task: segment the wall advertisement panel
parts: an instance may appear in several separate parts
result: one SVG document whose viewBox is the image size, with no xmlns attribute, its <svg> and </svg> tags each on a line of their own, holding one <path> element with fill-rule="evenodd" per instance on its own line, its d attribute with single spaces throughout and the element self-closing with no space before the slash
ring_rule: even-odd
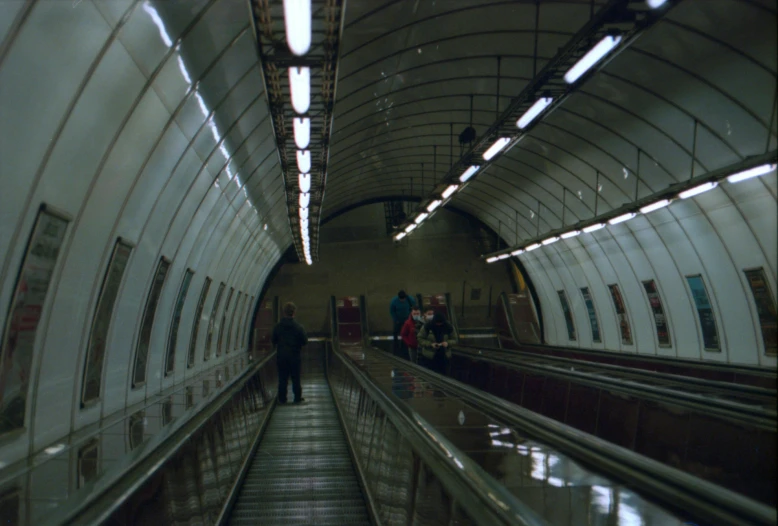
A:
<svg viewBox="0 0 778 526">
<path fill-rule="evenodd" d="M 227 296 L 224 310 L 222 314 L 221 321 L 218 328 L 217 345 L 216 355 L 217 357 L 221 356 L 223 349 L 223 338 L 227 323 L 227 318 L 230 311 L 231 303 L 232 298 L 234 293 L 234 287 L 231 287 L 229 291 Z"/>
<path fill-rule="evenodd" d="M 750 287 L 756 306 L 764 344 L 765 354 L 769 356 L 774 356 L 778 355 L 778 315 L 776 312 L 776 304 L 764 272 L 763 268 L 749 269 L 744 271 Z"/>
<path fill-rule="evenodd" d="M 687 282 L 691 291 L 698 314 L 704 345 L 705 351 L 716 352 L 720 352 L 721 350 L 714 313 L 701 275 L 696 275 L 692 276 L 686 276 Z"/>
<path fill-rule="evenodd" d="M 574 324 L 573 320 L 572 315 L 566 294 L 564 290 L 558 290 L 558 294 L 561 304 L 567 328 L 569 340 L 574 341 L 576 340 L 576 336 Z"/>
<path fill-rule="evenodd" d="M 218 311 L 222 295 L 226 286 L 225 282 L 221 282 L 217 290 L 209 319 L 206 337 L 204 355 L 204 361 L 207 361 L 210 357 L 211 346 L 213 339 L 213 333 L 215 325 L 216 315 Z"/>
<path fill-rule="evenodd" d="M 192 269 L 186 269 L 175 306 L 168 339 L 168 347 L 166 355 L 165 372 L 166 376 L 174 371 L 176 348 L 178 333 L 182 312 L 186 299 L 188 291 L 194 272 Z"/>
<path fill-rule="evenodd" d="M 44 205 L 39 211 L 23 258 L 9 307 L 0 347 L 0 435 L 24 427 L 26 402 L 30 380 L 35 340 L 53 274 L 66 233 L 69 220 Z"/>
<path fill-rule="evenodd" d="M 198 332 L 206 298 L 212 281 L 210 277 L 206 277 L 198 302 L 194 316 L 187 359 L 187 368 L 190 368 L 194 366 Z"/>
<path fill-rule="evenodd" d="M 659 347 L 671 347 L 671 343 L 668 323 L 664 311 L 660 295 L 654 280 L 647 280 L 642 282 L 647 295 L 648 299 L 654 318 Z"/>
<path fill-rule="evenodd" d="M 81 401 L 82 407 L 99 399 L 101 391 L 103 369 L 107 339 L 113 310 L 125 270 L 133 247 L 125 241 L 120 238 L 116 242 L 106 272 L 100 292 L 90 333 L 84 367 Z"/>
<path fill-rule="evenodd" d="M 601 338 L 597 316 L 591 295 L 588 287 L 581 287 L 581 291 L 588 314 L 592 333 L 592 342 L 601 342 Z"/>
<path fill-rule="evenodd" d="M 631 332 L 631 328 L 625 304 L 619 288 L 618 284 L 610 284 L 608 287 L 610 291 L 617 317 L 619 325 L 622 343 L 624 345 L 631 345 L 633 344 Z"/>
<path fill-rule="evenodd" d="M 167 276 L 170 265 L 170 261 L 163 257 L 159 261 L 147 300 L 143 316 L 136 348 L 135 361 L 133 371 L 133 387 L 141 386 L 146 380 L 150 341 L 155 317 L 156 310 L 161 292 Z"/>
</svg>

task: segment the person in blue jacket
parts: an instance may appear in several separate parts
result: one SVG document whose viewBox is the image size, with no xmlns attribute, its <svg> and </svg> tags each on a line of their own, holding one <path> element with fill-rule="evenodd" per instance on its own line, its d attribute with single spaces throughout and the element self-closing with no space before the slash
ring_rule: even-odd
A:
<svg viewBox="0 0 778 526">
<path fill-rule="evenodd" d="M 395 355 L 399 355 L 399 337 L 403 324 L 408 318 L 412 308 L 415 304 L 414 298 L 406 294 L 404 290 L 400 290 L 397 295 L 391 300 L 390 307 L 390 312 L 393 322 L 393 350 Z"/>
</svg>

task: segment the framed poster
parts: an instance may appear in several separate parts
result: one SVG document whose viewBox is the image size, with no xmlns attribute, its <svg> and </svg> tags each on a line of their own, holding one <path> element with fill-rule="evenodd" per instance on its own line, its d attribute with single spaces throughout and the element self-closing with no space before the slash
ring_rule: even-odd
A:
<svg viewBox="0 0 778 526">
<path fill-rule="evenodd" d="M 20 267 L 0 343 L 0 435 L 24 427 L 26 407 L 35 342 L 48 291 L 65 237 L 69 220 L 44 205 L 39 210 Z"/>
<path fill-rule="evenodd" d="M 671 347 L 671 343 L 668 323 L 664 311 L 660 295 L 654 280 L 648 280 L 642 282 L 647 295 L 651 310 L 653 314 L 659 345 L 659 347 Z"/>
<path fill-rule="evenodd" d="M 592 342 L 601 342 L 601 338 L 597 316 L 591 295 L 588 287 L 581 287 L 581 291 L 588 314 L 592 333 Z"/>
<path fill-rule="evenodd" d="M 168 339 L 165 367 L 165 375 L 167 376 L 174 371 L 175 363 L 175 358 L 177 339 L 182 312 L 186 299 L 189 287 L 195 271 L 190 269 L 186 269 L 175 306 Z"/>
<path fill-rule="evenodd" d="M 206 277 L 198 302 L 194 316 L 187 359 L 187 368 L 190 368 L 194 366 L 198 332 L 206 298 L 212 281 L 210 277 Z"/>
<path fill-rule="evenodd" d="M 151 287 L 147 299 L 137 342 L 133 372 L 133 388 L 145 384 L 146 378 L 150 341 L 157 307 L 162 288 L 165 282 L 170 265 L 170 261 L 163 257 L 159 261 Z"/>
<path fill-rule="evenodd" d="M 558 294 L 561 304 L 567 328 L 568 333 L 568 337 L 570 341 L 576 341 L 576 336 L 574 323 L 568 301 L 564 290 L 557 290 Z"/>
<path fill-rule="evenodd" d="M 143 443 L 146 425 L 145 410 L 140 410 L 129 417 L 128 422 L 128 427 L 127 434 L 129 441 L 129 449 L 133 450 Z"/>
<path fill-rule="evenodd" d="M 687 282 L 691 291 L 698 314 L 704 345 L 705 351 L 720 352 L 721 350 L 714 313 L 701 275 L 695 275 L 693 276 L 686 276 Z"/>
<path fill-rule="evenodd" d="M 226 353 L 229 353 L 232 349 L 232 342 L 233 332 L 235 325 L 235 319 L 238 314 L 240 309 L 242 305 L 242 299 L 243 293 L 239 290 L 237 296 L 232 312 L 227 330 L 226 349 Z"/>
<path fill-rule="evenodd" d="M 231 287 L 229 291 L 227 296 L 224 310 L 222 314 L 221 321 L 218 329 L 217 344 L 216 355 L 217 357 L 221 356 L 223 348 L 222 344 L 223 342 L 223 338 L 226 327 L 226 323 L 228 314 L 230 310 L 231 302 L 234 292 L 234 287 Z"/>
<path fill-rule="evenodd" d="M 761 329 L 765 351 L 766 356 L 774 356 L 778 355 L 778 315 L 776 312 L 776 304 L 764 272 L 763 268 L 758 268 L 754 269 L 749 269 L 744 271 L 749 284 L 756 307 Z"/>
<path fill-rule="evenodd" d="M 218 311 L 222 295 L 226 286 L 225 282 L 221 282 L 216 294 L 209 319 L 206 337 L 204 355 L 204 361 L 207 361 L 210 357 L 211 344 L 213 339 L 213 334 L 215 323 L 216 315 Z"/>
<path fill-rule="evenodd" d="M 622 343 L 624 345 L 632 345 L 633 343 L 631 332 L 631 328 L 625 304 L 619 288 L 618 284 L 610 284 L 608 286 L 612 299 L 616 313 L 619 325 Z"/>
<path fill-rule="evenodd" d="M 249 303 L 249 307 L 246 314 L 246 324 L 243 331 L 243 342 L 242 347 L 246 350 L 248 343 L 249 330 L 252 325 L 251 322 L 251 316 L 253 311 L 252 307 L 254 303 L 255 296 L 251 296 Z"/>
<path fill-rule="evenodd" d="M 99 399 L 101 392 L 103 368 L 107 339 L 114 306 L 133 246 L 120 238 L 115 243 L 99 295 L 91 328 L 84 368 L 81 401 L 82 407 Z"/>
</svg>

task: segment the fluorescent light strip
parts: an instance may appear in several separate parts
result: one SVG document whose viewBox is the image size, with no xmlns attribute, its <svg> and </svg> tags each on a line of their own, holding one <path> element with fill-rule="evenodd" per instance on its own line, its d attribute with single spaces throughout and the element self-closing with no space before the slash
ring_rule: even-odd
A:
<svg viewBox="0 0 778 526">
<path fill-rule="evenodd" d="M 299 206 L 302 208 L 306 208 L 309 206 L 310 202 L 310 193 L 300 193 L 299 198 Z"/>
<path fill-rule="evenodd" d="M 408 233 L 409 233 L 415 229 L 417 225 L 415 224 L 410 224 L 405 228 L 405 232 Z"/>
<path fill-rule="evenodd" d="M 434 211 L 434 210 L 442 204 L 442 200 L 436 200 L 432 202 L 427 206 L 427 211 L 430 212 Z"/>
<path fill-rule="evenodd" d="M 486 161 L 490 160 L 498 153 L 510 142 L 510 138 L 506 137 L 498 138 L 497 141 L 484 152 L 483 157 Z"/>
<path fill-rule="evenodd" d="M 526 247 L 525 250 L 527 252 L 532 251 L 540 247 L 541 245 L 540 243 L 536 243 Z"/>
<path fill-rule="evenodd" d="M 636 214 L 630 212 L 613 218 L 608 221 L 609 224 L 614 225 L 624 222 L 633 218 L 637 215 Z"/>
<path fill-rule="evenodd" d="M 460 182 L 464 183 L 465 182 L 473 176 L 480 168 L 480 166 L 473 165 L 468 168 L 459 178 Z"/>
<path fill-rule="evenodd" d="M 731 175 L 727 177 L 728 182 L 735 183 L 755 177 L 759 176 L 764 175 L 773 171 L 776 170 L 776 164 L 767 164 L 737 173 Z"/>
<path fill-rule="evenodd" d="M 305 193 L 310 192 L 311 186 L 311 175 L 307 173 L 300 173 L 299 176 L 299 188 L 301 192 Z"/>
<path fill-rule="evenodd" d="M 708 182 L 685 191 L 678 194 L 681 199 L 686 199 L 695 196 L 713 189 L 718 186 L 718 182 Z"/>
<path fill-rule="evenodd" d="M 442 194 L 443 199 L 445 199 L 449 197 L 458 189 L 459 185 L 455 184 L 451 184 Z"/>
<path fill-rule="evenodd" d="M 419 224 L 427 218 L 429 214 L 427 213 L 422 213 L 417 216 L 415 220 L 414 220 L 416 224 Z"/>
<path fill-rule="evenodd" d="M 664 199 L 659 201 L 658 201 L 649 205 L 640 208 L 640 213 L 647 214 L 653 211 L 663 208 L 667 206 L 672 202 L 668 199 Z"/>
<path fill-rule="evenodd" d="M 309 209 L 307 208 L 300 208 L 299 211 L 299 216 L 301 220 L 307 220 L 309 217 Z"/>
<path fill-rule="evenodd" d="M 293 128 L 296 147 L 302 150 L 308 148 L 310 141 L 310 119 L 306 117 L 302 118 L 297 117 L 293 119 Z"/>
<path fill-rule="evenodd" d="M 394 238 L 399 241 L 407 235 L 405 232 L 401 232 Z"/>
<path fill-rule="evenodd" d="M 491 257 L 486 260 L 487 263 L 492 263 L 498 261 L 498 258 L 496 257 Z"/>
<path fill-rule="evenodd" d="M 298 150 L 296 155 L 298 168 L 301 173 L 306 174 L 310 172 L 311 166 L 311 156 L 309 150 Z"/>
<path fill-rule="evenodd" d="M 546 246 L 554 243 L 558 241 L 561 238 L 553 236 L 542 241 L 542 245 Z"/>
<path fill-rule="evenodd" d="M 647 5 L 652 9 L 656 9 L 660 7 L 665 4 L 667 0 L 647 0 Z"/>
<path fill-rule="evenodd" d="M 301 114 L 306 114 L 310 106 L 310 67 L 292 67 L 288 69 L 292 104 L 296 113 Z"/>
<path fill-rule="evenodd" d="M 596 231 L 605 227 L 606 225 L 602 223 L 596 223 L 598 224 L 591 225 L 587 227 L 583 228 L 583 232 L 588 233 Z"/>
<path fill-rule="evenodd" d="M 303 56 L 310 50 L 312 32 L 311 0 L 283 0 L 286 38 L 290 50 L 297 56 Z"/>
<path fill-rule="evenodd" d="M 606 55 L 616 47 L 622 40 L 622 36 L 609 36 L 605 37 L 588 52 L 571 68 L 564 74 L 564 80 L 569 84 L 573 83 L 602 59 Z"/>
<path fill-rule="evenodd" d="M 512 252 L 511 253 L 512 256 L 517 256 L 525 252 L 523 249 L 519 249 Z"/>
<path fill-rule="evenodd" d="M 553 98 L 549 97 L 544 97 L 539 99 L 518 119 L 517 124 L 518 128 L 523 129 L 525 128 L 541 113 L 553 102 Z"/>
<path fill-rule="evenodd" d="M 577 230 L 574 230 L 569 232 L 563 233 L 560 237 L 563 239 L 568 239 L 577 236 L 581 234 L 581 231 Z"/>
<path fill-rule="evenodd" d="M 502 260 L 506 259 L 510 257 L 510 254 L 509 254 L 505 253 L 507 254 L 502 254 L 498 256 L 497 257 L 498 260 Z"/>
</svg>

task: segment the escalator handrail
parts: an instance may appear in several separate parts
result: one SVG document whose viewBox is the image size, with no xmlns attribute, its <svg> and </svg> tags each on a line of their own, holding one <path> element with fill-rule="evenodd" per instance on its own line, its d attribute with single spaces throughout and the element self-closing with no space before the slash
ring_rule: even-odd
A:
<svg viewBox="0 0 778 526">
<path fill-rule="evenodd" d="M 70 499 L 57 508 L 55 515 L 44 519 L 43 525 L 82 524 L 102 524 L 153 476 L 170 461 L 191 438 L 197 434 L 218 411 L 235 396 L 256 373 L 276 355 L 272 351 L 237 377 L 198 412 L 180 424 L 167 435 L 159 435 L 150 439 L 147 445 L 137 457 L 129 455 L 122 458 L 128 465 L 104 479 L 97 479 L 93 484 L 91 491 L 86 491 L 87 485 L 81 493 Z M 125 486 L 117 492 L 112 491 L 121 486 Z M 103 501 L 107 501 L 97 510 Z"/>
<path fill-rule="evenodd" d="M 550 445 L 571 456 L 603 469 L 607 473 L 649 493 L 663 502 L 677 508 L 695 511 L 699 516 L 720 524 L 722 519 L 728 520 L 727 524 L 757 524 L 774 525 L 778 523 L 775 509 L 747 497 L 654 460 L 519 406 L 500 398 L 379 350 L 374 349 L 389 359 L 417 372 L 430 377 L 445 390 L 449 391 L 485 413 L 514 427 L 527 431 L 539 441 Z"/>
<path fill-rule="evenodd" d="M 530 526 L 543 526 L 548 524 L 526 505 L 484 471 L 481 467 L 464 454 L 438 431 L 414 411 L 402 404 L 398 405 L 385 393 L 375 385 L 368 375 L 355 365 L 339 348 L 337 341 L 333 340 L 333 355 L 339 359 L 368 394 L 381 408 L 410 444 L 413 451 L 417 452 L 451 493 L 455 500 L 465 508 L 469 517 L 479 524 L 514 524 Z"/>
<path fill-rule="evenodd" d="M 578 359 L 556 356 L 549 356 L 520 350 L 506 349 L 481 345 L 477 346 L 457 343 L 453 350 L 460 349 L 466 352 L 488 351 L 514 357 L 522 357 L 533 360 L 552 362 L 573 366 L 578 366 L 598 368 L 608 371 L 659 379 L 697 385 L 703 387 L 766 397 L 775 396 L 776 390 L 767 388 L 730 382 L 725 382 L 650 370 Z"/>
<path fill-rule="evenodd" d="M 534 371 L 540 374 L 557 377 L 602 389 L 617 391 L 647 399 L 692 409 L 703 414 L 725 418 L 754 426 L 762 429 L 774 431 L 778 415 L 776 411 L 760 406 L 730 400 L 714 398 L 670 387 L 656 386 L 634 381 L 598 375 L 583 371 L 571 371 L 547 364 L 524 363 L 481 355 L 460 347 L 451 349 L 453 353 L 470 358 L 494 363 L 516 369 L 522 369 Z"/>
</svg>

